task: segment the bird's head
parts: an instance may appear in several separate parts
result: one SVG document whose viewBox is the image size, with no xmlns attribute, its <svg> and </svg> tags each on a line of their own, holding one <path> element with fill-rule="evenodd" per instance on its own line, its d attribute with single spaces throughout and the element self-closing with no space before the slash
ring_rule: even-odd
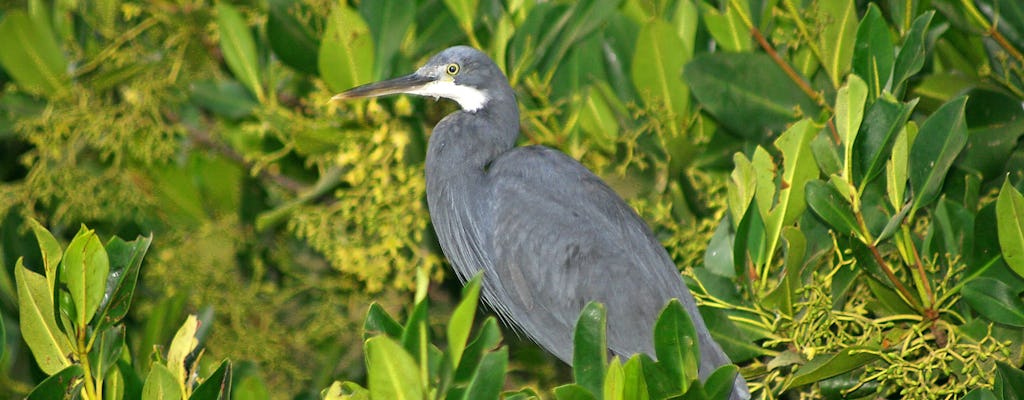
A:
<svg viewBox="0 0 1024 400">
<path fill-rule="evenodd" d="M 455 100 L 463 109 L 471 112 L 479 110 L 486 106 L 503 87 L 508 87 L 507 80 L 502 72 L 488 56 L 473 48 L 465 46 L 455 46 L 444 50 L 434 56 L 414 73 L 389 80 L 363 85 L 333 96 L 331 100 L 341 100 L 381 96 L 401 93 Z"/>
</svg>

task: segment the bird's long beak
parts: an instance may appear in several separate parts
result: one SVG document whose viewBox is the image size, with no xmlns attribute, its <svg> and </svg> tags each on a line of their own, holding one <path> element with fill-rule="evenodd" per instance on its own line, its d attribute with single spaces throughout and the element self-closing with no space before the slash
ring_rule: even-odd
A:
<svg viewBox="0 0 1024 400">
<path fill-rule="evenodd" d="M 364 85 L 353 88 L 339 94 L 333 96 L 330 100 L 335 101 L 360 98 L 375 97 L 394 94 L 413 92 L 434 81 L 434 78 L 416 73 L 392 79 Z"/>
</svg>

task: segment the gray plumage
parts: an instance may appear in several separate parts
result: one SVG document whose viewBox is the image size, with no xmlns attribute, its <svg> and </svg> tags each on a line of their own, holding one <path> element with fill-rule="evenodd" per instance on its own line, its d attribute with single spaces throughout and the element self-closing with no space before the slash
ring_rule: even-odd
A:
<svg viewBox="0 0 1024 400">
<path fill-rule="evenodd" d="M 412 75 L 356 88 L 334 97 L 343 99 L 404 93 L 453 98 L 464 108 L 445 117 L 435 127 L 429 141 L 426 162 L 426 187 L 429 212 L 442 249 L 463 282 L 483 270 L 482 299 L 505 321 L 566 363 L 572 363 L 573 328 L 583 305 L 592 300 L 601 301 L 607 308 L 607 337 L 609 350 L 625 359 L 638 352 L 654 356 L 652 328 L 659 312 L 671 298 L 678 298 L 691 317 L 698 333 L 701 356 L 700 377 L 704 379 L 716 368 L 731 362 L 709 333 L 694 300 L 670 258 L 643 220 L 603 181 L 572 158 L 556 150 L 541 146 L 514 147 L 519 134 L 519 113 L 514 93 L 502 72 L 486 55 L 472 48 L 461 46 L 443 50 Z M 732 399 L 750 398 L 744 379 L 737 375 Z"/>
</svg>

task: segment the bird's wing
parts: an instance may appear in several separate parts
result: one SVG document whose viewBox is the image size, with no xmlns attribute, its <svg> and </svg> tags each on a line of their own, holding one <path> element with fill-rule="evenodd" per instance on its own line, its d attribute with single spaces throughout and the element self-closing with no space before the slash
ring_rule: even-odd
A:
<svg viewBox="0 0 1024 400">
<path fill-rule="evenodd" d="M 500 300 L 509 303 L 515 322 L 521 329 L 544 347 L 567 362 L 572 358 L 572 328 L 583 306 L 592 299 L 604 303 L 608 313 L 608 341 L 610 349 L 617 354 L 653 353 L 651 327 L 657 315 L 671 297 L 679 298 L 695 314 L 696 308 L 674 265 L 642 219 L 612 190 L 578 162 L 557 151 L 539 146 L 529 146 L 510 151 L 494 162 L 488 172 L 493 184 L 493 265 L 505 288 Z"/>
</svg>

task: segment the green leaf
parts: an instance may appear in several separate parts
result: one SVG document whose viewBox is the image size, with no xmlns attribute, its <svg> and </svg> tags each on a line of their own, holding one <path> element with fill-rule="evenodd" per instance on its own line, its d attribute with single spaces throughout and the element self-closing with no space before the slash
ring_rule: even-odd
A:
<svg viewBox="0 0 1024 400">
<path fill-rule="evenodd" d="M 412 26 L 417 7 L 403 0 L 376 0 L 359 2 L 359 11 L 367 24 L 375 43 L 373 79 L 384 79 L 391 75 L 395 57 L 398 53 L 402 42 L 410 26 Z"/>
<path fill-rule="evenodd" d="M 880 349 L 864 346 L 852 346 L 833 354 L 820 354 L 799 368 L 785 387 L 792 388 L 812 383 L 856 369 L 878 358 L 876 354 Z"/>
<path fill-rule="evenodd" d="M 863 77 L 866 81 L 870 99 L 876 99 L 885 89 L 892 73 L 894 61 L 894 49 L 889 32 L 889 28 L 881 12 L 875 4 L 871 2 L 864 17 L 857 28 L 855 46 L 852 62 L 854 74 Z"/>
<path fill-rule="evenodd" d="M 910 150 L 909 161 L 909 178 L 915 194 L 911 214 L 935 200 L 938 196 L 944 180 L 950 168 L 967 141 L 967 132 L 964 114 L 967 97 L 961 96 L 946 103 L 933 113 L 923 124 Z"/>
<path fill-rule="evenodd" d="M 318 70 L 318 50 L 320 46 L 319 40 L 316 36 L 315 27 L 322 26 L 323 22 L 321 14 L 313 11 L 306 3 L 295 0 L 269 0 L 268 5 L 266 36 L 271 48 L 279 59 L 285 64 L 299 71 L 309 74 L 316 74 Z"/>
<path fill-rule="evenodd" d="M 457 368 L 466 345 L 476 312 L 479 296 L 481 280 L 483 276 L 481 272 L 472 278 L 465 286 L 462 293 L 462 299 L 453 312 L 449 321 L 447 329 L 448 351 L 451 355 L 452 365 L 453 369 Z"/>
<path fill-rule="evenodd" d="M 904 38 L 904 41 L 896 58 L 894 65 L 892 80 L 893 94 L 902 95 L 905 82 L 912 76 L 918 73 L 924 64 L 926 53 L 925 48 L 926 36 L 928 32 L 928 27 L 935 12 L 934 10 L 929 10 L 918 16 L 914 21 L 911 28 Z"/>
<path fill-rule="evenodd" d="M 84 329 L 95 314 L 104 296 L 110 266 L 107 254 L 95 232 L 83 226 L 66 248 L 61 266 L 60 281 L 66 284 L 75 308 L 76 321 L 78 329 Z"/>
<path fill-rule="evenodd" d="M 66 336 L 57 327 L 54 316 L 54 305 L 51 292 L 48 288 L 46 278 L 27 269 L 19 258 L 15 266 L 15 277 L 17 288 L 19 319 L 21 334 L 42 371 L 52 376 L 71 364 L 66 355 L 71 353 L 71 345 Z"/>
<path fill-rule="evenodd" d="M 232 366 L 230 360 L 226 359 L 221 362 L 220 366 L 195 389 L 189 399 L 192 400 L 226 400 L 230 399 L 231 390 Z"/>
<path fill-rule="evenodd" d="M 1014 367 L 1001 361 L 996 361 L 996 381 L 993 389 L 998 396 L 1002 399 L 1008 400 L 1015 399 L 1020 399 L 1024 394 L 1024 371 Z"/>
<path fill-rule="evenodd" d="M 757 175 L 751 162 L 742 153 L 736 152 L 733 157 L 734 168 L 730 175 L 730 180 L 727 189 L 727 200 L 729 207 L 731 221 L 737 224 L 742 220 L 756 193 L 757 189 Z"/>
<path fill-rule="evenodd" d="M 573 364 L 573 374 L 576 383 L 598 396 L 603 391 L 604 372 L 607 366 L 606 315 L 605 307 L 599 302 L 591 301 L 582 310 L 576 324 L 574 331 Z"/>
<path fill-rule="evenodd" d="M 818 2 L 815 18 L 822 28 L 822 32 L 818 37 L 822 64 L 831 79 L 833 86 L 839 87 L 843 77 L 850 69 L 855 45 L 857 16 L 854 0 L 822 0 Z"/>
<path fill-rule="evenodd" d="M 505 382 L 505 374 L 508 362 L 508 349 L 504 347 L 497 351 L 488 353 L 482 359 L 464 395 L 463 399 L 467 400 L 482 399 L 498 399 Z"/>
<path fill-rule="evenodd" d="M 681 78 L 680 73 L 691 56 L 679 50 L 683 47 L 682 39 L 675 33 L 675 29 L 667 21 L 655 19 L 642 26 L 638 35 L 633 60 L 631 74 L 637 92 L 647 105 L 653 107 L 663 107 L 670 113 L 678 125 L 689 114 L 689 89 Z"/>
<path fill-rule="evenodd" d="M 84 373 L 80 364 L 73 364 L 53 374 L 44 380 L 31 391 L 25 399 L 28 400 L 49 400 L 66 398 L 66 394 L 75 392 L 71 385 L 77 382 L 77 378 L 81 377 Z"/>
<path fill-rule="evenodd" d="M 1012 270 L 1020 276 L 1024 276 L 1024 196 L 1011 185 L 1009 179 L 1005 179 L 996 202 L 997 228 L 1000 247 L 1002 251 L 1003 258 Z"/>
<path fill-rule="evenodd" d="M 750 31 L 744 26 L 740 12 L 733 7 L 733 3 L 726 3 L 726 8 L 724 13 L 707 3 L 701 2 L 701 14 L 706 27 L 711 35 L 723 50 L 731 52 L 748 52 L 752 49 L 751 36 Z M 748 12 L 745 9 L 741 12 Z"/>
<path fill-rule="evenodd" d="M 734 365 L 723 365 L 715 370 L 704 382 L 704 387 L 709 399 L 728 399 L 733 390 L 735 381 L 739 371 L 738 367 Z"/>
<path fill-rule="evenodd" d="M 812 180 L 806 184 L 806 198 L 809 206 L 823 221 L 840 234 L 849 235 L 858 235 L 860 231 L 849 202 L 837 191 L 831 186 L 820 180 Z"/>
<path fill-rule="evenodd" d="M 461 383 L 469 382 L 484 354 L 491 350 L 495 349 L 500 343 L 502 338 L 500 329 L 496 321 L 493 317 L 489 317 L 484 322 L 480 328 L 476 336 L 469 344 L 463 353 L 461 361 L 455 373 L 455 381 Z"/>
<path fill-rule="evenodd" d="M 369 29 L 364 21 L 356 11 L 342 3 L 337 5 L 328 18 L 325 32 L 322 38 L 319 53 L 319 69 L 322 79 L 332 91 L 338 92 L 372 80 L 374 53 L 374 46 Z"/>
<path fill-rule="evenodd" d="M 229 68 L 237 79 L 245 85 L 260 103 L 265 100 L 264 92 L 262 87 L 256 50 L 256 46 L 251 32 L 243 16 L 232 6 L 226 2 L 217 2 L 217 20 L 220 37 L 220 47 Z"/>
<path fill-rule="evenodd" d="M 393 338 L 400 338 L 402 334 L 403 329 L 402 325 L 393 319 L 378 303 L 375 302 L 370 305 L 363 328 L 364 333 L 363 340 L 367 339 L 372 336 L 382 334 L 386 335 Z"/>
<path fill-rule="evenodd" d="M 704 268 L 716 275 L 733 279 L 736 275 L 735 265 L 733 259 L 733 252 L 735 236 L 732 232 L 731 223 L 728 218 L 723 218 L 718 225 L 707 247 L 704 257 Z"/>
<path fill-rule="evenodd" d="M 623 381 L 621 394 L 623 399 L 638 400 L 649 400 L 649 395 L 641 359 L 639 356 L 633 356 L 623 365 Z"/>
<path fill-rule="evenodd" d="M 605 373 L 602 391 L 602 399 L 607 400 L 618 400 L 625 399 L 623 393 L 625 381 L 624 372 L 618 357 L 614 357 L 610 363 Z"/>
<path fill-rule="evenodd" d="M 856 75 L 849 75 L 847 84 L 839 89 L 836 99 L 835 125 L 844 148 L 844 163 L 843 176 L 851 178 L 853 161 L 854 146 L 857 135 L 859 131 L 864 113 L 864 107 L 867 96 L 867 88 L 865 82 Z"/>
<path fill-rule="evenodd" d="M 916 136 L 916 125 L 911 121 L 906 125 L 906 129 L 901 130 L 897 135 L 892 151 L 892 155 L 886 165 L 886 194 L 889 199 L 891 205 L 895 208 L 902 208 L 908 179 L 909 157 L 911 138 Z"/>
<path fill-rule="evenodd" d="M 733 259 L 735 271 L 737 276 L 746 276 L 746 272 L 748 259 L 754 266 L 760 266 L 764 264 L 766 251 L 766 235 L 764 222 L 758 207 L 748 207 L 747 213 L 739 223 L 737 227 L 733 253 Z"/>
<path fill-rule="evenodd" d="M 47 229 L 34 219 L 30 219 L 29 222 L 39 246 L 44 265 L 46 279 L 49 286 L 49 291 L 53 293 L 58 276 L 58 271 L 59 263 L 63 256 L 63 251 L 59 243 Z"/>
<path fill-rule="evenodd" d="M 142 392 L 142 400 L 178 400 L 182 398 L 183 394 L 181 389 L 175 378 L 174 374 L 163 365 L 158 363 L 152 363 L 150 371 L 145 381 Z"/>
<path fill-rule="evenodd" d="M 1016 327 L 1024 327 L 1024 302 L 1019 298 L 1020 290 L 1012 288 L 1002 281 L 987 277 L 980 277 L 966 283 L 962 290 L 963 298 L 973 309 L 986 318 L 995 322 Z"/>
<path fill-rule="evenodd" d="M 554 388 L 553 391 L 557 400 L 594 400 L 596 399 L 595 395 L 585 388 L 577 384 L 569 384 L 560 386 Z"/>
<path fill-rule="evenodd" d="M 972 390 L 962 399 L 967 400 L 999 400 L 994 393 L 990 390 L 981 388 L 976 389 Z"/>
<path fill-rule="evenodd" d="M 321 391 L 320 396 L 321 400 L 370 400 L 370 395 L 368 390 L 353 382 L 344 382 L 334 381 L 330 387 Z"/>
<path fill-rule="evenodd" d="M 689 316 L 677 299 L 672 299 L 661 312 L 655 324 L 654 331 L 654 345 L 659 364 L 663 365 L 673 380 L 677 381 L 684 393 L 689 387 L 691 382 L 697 379 L 698 373 L 699 347 L 694 326 Z"/>
<path fill-rule="evenodd" d="M 772 60 L 768 55 L 761 53 L 727 53 L 703 53 L 693 58 L 684 68 L 684 76 L 692 92 L 705 110 L 715 117 L 716 121 L 743 138 L 763 143 L 775 132 L 782 131 L 789 124 L 803 117 L 817 115 L 819 108 Z"/>
<path fill-rule="evenodd" d="M 168 368 L 180 386 L 182 393 L 186 391 L 185 385 L 188 378 L 188 369 L 186 365 L 186 359 L 198 346 L 198 341 L 196 334 L 199 327 L 199 322 L 195 315 L 188 315 L 187 319 L 178 330 L 171 342 L 167 355 L 167 364 Z"/>
<path fill-rule="evenodd" d="M 965 116 L 969 130 L 967 143 L 963 153 L 956 161 L 956 166 L 962 169 L 977 171 L 981 173 L 986 182 L 1001 178 L 1008 170 L 1007 162 L 1017 147 L 1020 138 L 1024 133 L 1024 111 L 1014 96 L 997 90 L 979 88 L 969 92 L 970 100 L 966 105 Z"/>
<path fill-rule="evenodd" d="M 767 242 L 765 247 L 767 251 L 765 261 L 769 262 L 773 259 L 783 227 L 793 225 L 806 209 L 805 188 L 806 183 L 819 175 L 810 147 L 811 142 L 820 127 L 816 126 L 810 119 L 804 119 L 793 125 L 777 138 L 774 145 L 782 153 L 783 164 L 780 188 L 775 205 L 765 220 L 765 226 Z"/>
<path fill-rule="evenodd" d="M 89 360 L 91 367 L 90 373 L 95 376 L 100 377 L 105 376 L 111 367 L 115 366 L 117 361 L 125 347 L 125 328 L 123 324 L 104 330 L 98 332 L 89 355 Z"/>
<path fill-rule="evenodd" d="M 29 92 L 52 98 L 64 96 L 69 91 L 68 64 L 49 25 L 39 20 L 34 20 L 21 9 L 7 11 L 0 25 L 0 34 L 5 40 L 0 41 L 0 65 L 20 85 Z"/>
<path fill-rule="evenodd" d="M 470 36 L 473 36 L 473 29 L 477 11 L 479 0 L 445 0 L 443 1 L 455 18 L 463 32 Z"/>
<path fill-rule="evenodd" d="M 139 237 L 131 242 L 127 242 L 117 237 L 112 237 L 105 246 L 110 262 L 110 271 L 103 302 L 101 303 L 99 315 L 99 329 L 119 322 L 126 315 L 130 307 L 137 281 L 143 258 L 148 250 L 153 238 L 152 234 L 148 237 Z"/>
<path fill-rule="evenodd" d="M 204 108 L 217 115 L 232 120 L 237 120 L 251 116 L 258 104 L 243 85 L 233 80 L 223 80 L 221 81 L 199 81 L 191 83 L 189 96 L 192 103 Z"/>
<path fill-rule="evenodd" d="M 886 161 L 890 159 L 893 145 L 898 134 L 903 128 L 917 103 L 916 99 L 906 103 L 900 103 L 887 96 L 883 96 L 869 106 L 866 112 L 855 142 L 855 156 L 853 160 L 853 178 L 861 190 L 883 170 Z"/>
<path fill-rule="evenodd" d="M 366 356 L 368 380 L 368 386 L 372 398 L 403 400 L 419 400 L 425 398 L 423 385 L 418 374 L 419 370 L 412 356 L 397 342 L 385 336 L 378 336 L 367 340 L 364 347 Z"/>
</svg>

